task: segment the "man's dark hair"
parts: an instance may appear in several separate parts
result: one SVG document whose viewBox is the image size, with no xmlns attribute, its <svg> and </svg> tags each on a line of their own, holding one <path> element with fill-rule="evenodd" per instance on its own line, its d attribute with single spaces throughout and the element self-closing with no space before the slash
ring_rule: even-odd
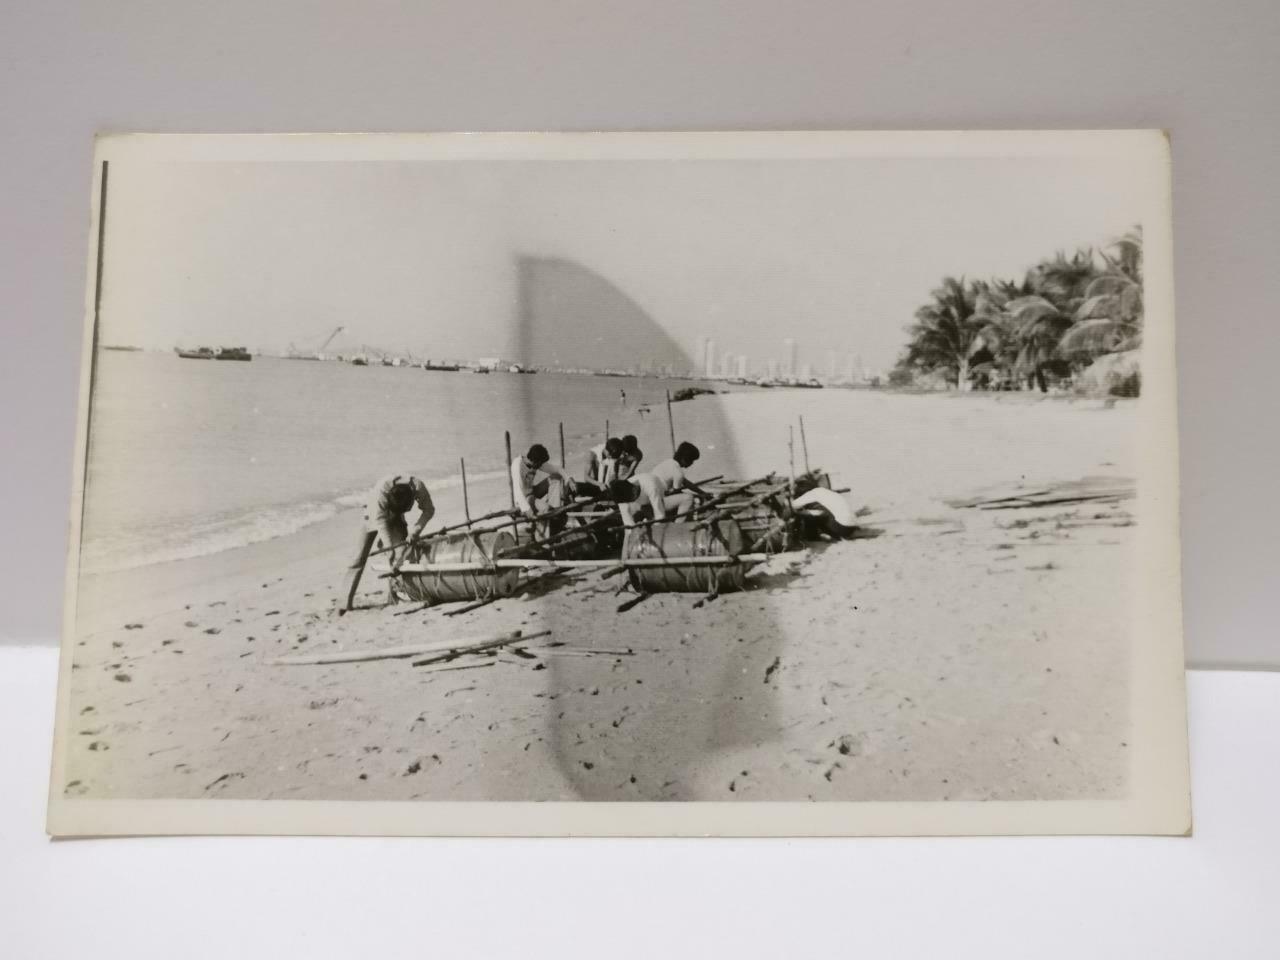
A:
<svg viewBox="0 0 1280 960">
<path fill-rule="evenodd" d="M 536 465 L 546 464 L 550 459 L 550 454 L 544 445 L 540 444 L 534 444 L 529 449 L 526 456 L 529 461 Z"/>
<path fill-rule="evenodd" d="M 608 497 L 616 503 L 629 503 L 637 499 L 639 492 L 638 487 L 629 481 L 625 480 L 614 480 L 608 486 Z"/>
<path fill-rule="evenodd" d="M 624 452 L 634 455 L 639 453 L 637 437 L 634 435 L 626 435 L 621 438 L 622 448 Z"/>
<path fill-rule="evenodd" d="M 674 455 L 674 459 L 683 466 L 689 466 L 700 458 L 700 451 L 696 446 L 688 442 L 681 442 L 678 446 Z"/>
<path fill-rule="evenodd" d="M 616 458 L 624 451 L 624 443 L 619 437 L 609 437 L 604 444 L 604 450 L 606 455 L 612 458 Z"/>
<path fill-rule="evenodd" d="M 409 511 L 413 506 L 416 500 L 414 488 L 408 481 L 398 482 L 392 487 L 390 501 L 393 508 L 402 513 Z"/>
</svg>

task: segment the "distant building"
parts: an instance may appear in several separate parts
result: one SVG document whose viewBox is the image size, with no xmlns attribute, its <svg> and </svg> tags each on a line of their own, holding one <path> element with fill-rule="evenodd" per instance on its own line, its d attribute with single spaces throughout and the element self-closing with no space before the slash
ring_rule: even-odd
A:
<svg viewBox="0 0 1280 960">
<path fill-rule="evenodd" d="M 748 375 L 748 361 L 746 355 L 739 354 L 736 359 L 736 377 L 740 379 L 745 379 Z"/>
<path fill-rule="evenodd" d="M 779 371 L 779 362 L 775 359 L 769 359 L 766 364 L 766 373 L 767 379 L 772 380 L 778 379 Z"/>
<path fill-rule="evenodd" d="M 788 337 L 783 340 L 784 350 L 784 355 L 782 363 L 782 371 L 784 379 L 792 379 L 796 376 L 797 364 L 797 344 L 795 339 Z"/>
<path fill-rule="evenodd" d="M 715 352 L 716 346 L 715 341 L 711 338 L 703 338 L 703 373 L 705 377 L 715 377 Z"/>
</svg>

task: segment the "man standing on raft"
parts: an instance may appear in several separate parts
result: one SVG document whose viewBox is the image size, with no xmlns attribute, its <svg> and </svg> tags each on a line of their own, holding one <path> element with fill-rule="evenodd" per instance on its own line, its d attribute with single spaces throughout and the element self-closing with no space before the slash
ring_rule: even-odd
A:
<svg viewBox="0 0 1280 960">
<path fill-rule="evenodd" d="M 398 547 L 404 543 L 403 549 L 391 549 L 388 559 L 394 571 L 407 555 L 410 541 L 417 538 L 434 515 L 435 508 L 425 484 L 421 479 L 408 475 L 396 475 L 383 479 L 374 487 L 367 505 L 358 558 L 350 567 L 341 599 L 340 614 L 352 610 L 356 592 L 370 553 L 374 547 Z M 405 515 L 415 506 L 419 508 L 420 513 L 410 536 Z M 388 582 L 388 602 L 395 602 L 393 582 Z"/>
</svg>

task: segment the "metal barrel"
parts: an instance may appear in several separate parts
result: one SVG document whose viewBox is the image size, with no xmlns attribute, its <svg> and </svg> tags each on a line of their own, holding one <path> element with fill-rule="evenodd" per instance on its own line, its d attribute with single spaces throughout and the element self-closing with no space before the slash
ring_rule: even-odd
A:
<svg viewBox="0 0 1280 960">
<path fill-rule="evenodd" d="M 635 566 L 627 568 L 631 586 L 640 593 L 683 592 L 720 593 L 741 590 L 744 584 L 746 569 L 744 564 L 730 563 L 716 565 L 679 562 L 692 557 L 729 557 L 745 552 L 747 544 L 739 525 L 733 519 L 722 519 L 710 524 L 676 522 L 633 528 L 627 531 L 622 550 L 622 561 L 646 559 L 666 559 L 668 564 L 653 566 Z"/>
<path fill-rule="evenodd" d="M 741 530 L 746 551 L 785 551 L 791 549 L 797 539 L 790 497 L 786 491 L 782 491 L 757 504 L 735 498 L 724 504 L 724 508 L 738 524 Z"/>
<path fill-rule="evenodd" d="M 400 577 L 400 584 L 411 599 L 423 602 L 471 601 L 512 595 L 519 586 L 519 571 L 514 568 L 461 572 L 436 572 L 405 574 Z M 511 551 L 517 542 L 508 528 L 455 534 L 430 544 L 410 560 L 422 563 L 483 563 L 502 551 Z"/>
</svg>

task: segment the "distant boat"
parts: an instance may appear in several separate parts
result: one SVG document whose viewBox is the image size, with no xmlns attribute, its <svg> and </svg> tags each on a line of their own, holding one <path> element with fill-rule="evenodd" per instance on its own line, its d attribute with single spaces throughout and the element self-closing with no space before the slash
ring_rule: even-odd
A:
<svg viewBox="0 0 1280 960">
<path fill-rule="evenodd" d="M 351 358 L 350 363 L 355 366 L 367 366 L 368 362 L 367 358 L 360 355 L 358 355 Z"/>
<path fill-rule="evenodd" d="M 175 352 L 179 357 L 189 359 L 207 359 L 249 361 L 253 358 L 248 350 L 242 347 L 216 348 L 200 347 L 194 350 L 183 350 L 175 347 Z"/>
<path fill-rule="evenodd" d="M 423 365 L 423 370 L 449 372 L 455 372 L 460 370 L 460 365 L 456 364 L 434 364 L 429 361 Z"/>
<path fill-rule="evenodd" d="M 473 368 L 472 372 L 478 374 L 488 374 L 491 372 L 489 368 L 484 366 L 481 366 Z"/>
</svg>

